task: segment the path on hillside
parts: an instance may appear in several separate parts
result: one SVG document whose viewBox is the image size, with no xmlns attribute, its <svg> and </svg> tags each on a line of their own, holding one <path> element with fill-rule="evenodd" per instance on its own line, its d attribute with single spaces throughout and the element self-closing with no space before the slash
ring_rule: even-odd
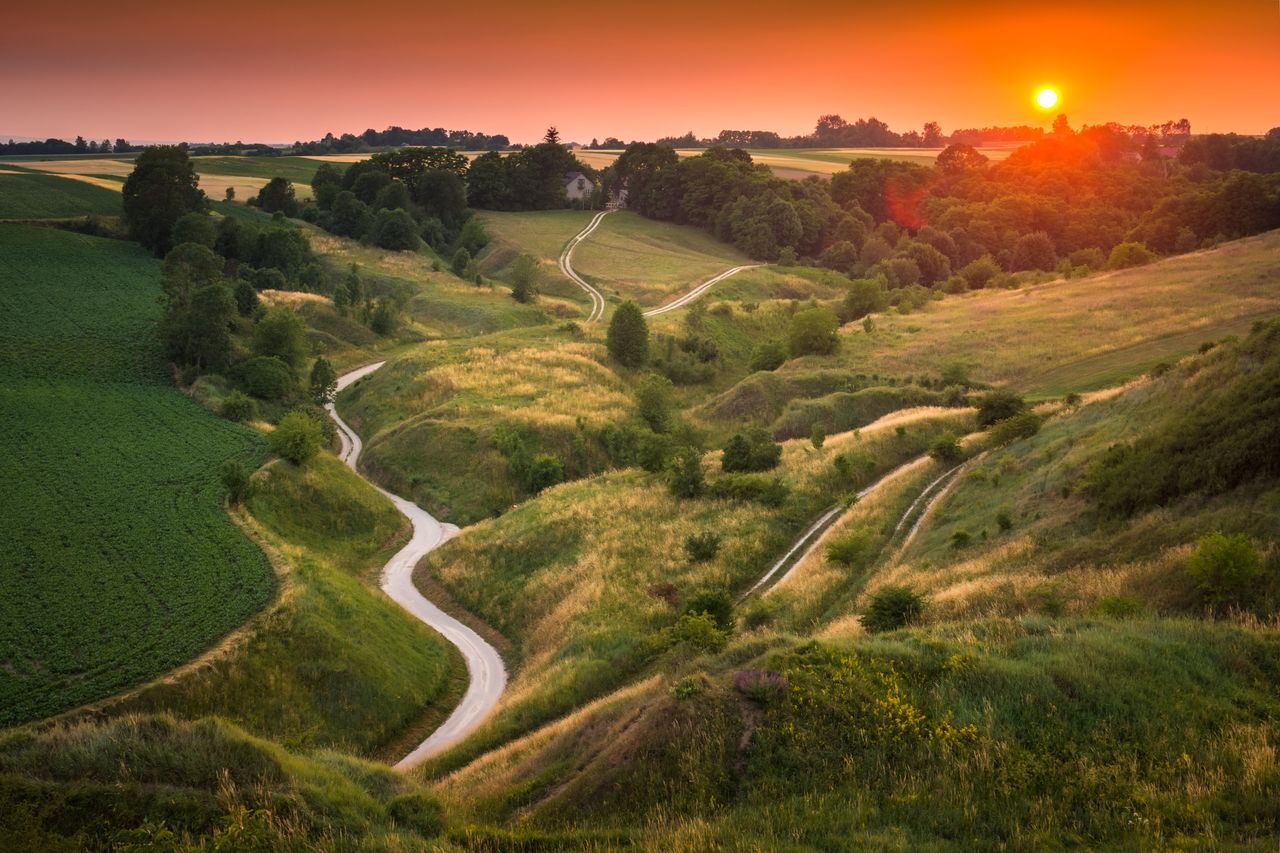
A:
<svg viewBox="0 0 1280 853">
<path fill-rule="evenodd" d="M 462 699 L 446 720 L 423 742 L 394 766 L 398 769 L 412 768 L 434 754 L 458 742 L 475 729 L 497 704 L 505 688 L 507 677 L 505 667 L 497 650 L 469 627 L 443 611 L 420 593 L 412 582 L 413 569 L 422 557 L 458 532 L 455 525 L 440 522 L 412 502 L 387 491 L 359 472 L 357 464 L 362 448 L 361 438 L 338 415 L 334 403 L 326 407 L 338 428 L 342 446 L 340 458 L 354 471 L 392 501 L 400 512 L 410 520 L 413 531 L 411 539 L 384 567 L 381 583 L 382 590 L 411 614 L 438 632 L 459 649 L 467 665 L 470 682 Z M 342 390 L 379 369 L 386 362 L 379 362 L 344 374 L 337 382 L 337 391 Z"/>
<path fill-rule="evenodd" d="M 719 274 L 669 303 L 661 307 L 645 311 L 643 315 L 647 317 L 660 315 L 685 306 L 694 301 L 714 285 L 740 272 L 762 266 L 758 264 L 737 266 Z"/>
<path fill-rule="evenodd" d="M 591 299 L 592 307 L 586 322 L 593 322 L 603 319 L 605 308 L 605 301 L 603 295 L 583 278 L 572 268 L 571 259 L 572 254 L 577 245 L 598 227 L 602 220 L 613 211 L 607 210 L 598 213 L 593 217 L 586 227 L 570 240 L 563 249 L 558 261 L 560 270 L 587 292 Z"/>
<path fill-rule="evenodd" d="M 586 281 L 572 266 L 572 255 L 577 246 L 598 227 L 604 218 L 614 210 L 606 210 L 596 214 L 585 227 L 566 244 L 558 260 L 560 271 L 587 292 L 591 299 L 592 306 L 586 322 L 595 322 L 603 319 L 606 307 L 605 299 L 599 290 Z M 762 265 L 741 265 L 722 272 L 666 305 L 644 312 L 645 317 L 656 316 L 686 306 L 695 300 L 717 283 L 745 270 L 757 268 Z"/>
</svg>

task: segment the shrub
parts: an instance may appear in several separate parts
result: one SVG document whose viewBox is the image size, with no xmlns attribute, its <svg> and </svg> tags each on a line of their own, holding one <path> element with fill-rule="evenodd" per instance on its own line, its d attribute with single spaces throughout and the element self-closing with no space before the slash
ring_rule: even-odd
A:
<svg viewBox="0 0 1280 853">
<path fill-rule="evenodd" d="M 821 355 L 835 353 L 839 343 L 837 332 L 840 323 L 834 312 L 827 308 L 815 307 L 798 312 L 793 316 L 788 331 L 788 351 L 792 358 L 813 354 Z"/>
<path fill-rule="evenodd" d="M 972 540 L 971 534 L 967 530 L 960 529 L 953 532 L 951 538 L 951 544 L 953 549 L 960 549 L 968 546 Z"/>
<path fill-rule="evenodd" d="M 223 463 L 220 472 L 221 481 L 227 490 L 229 502 L 234 505 L 239 504 L 248 492 L 250 480 L 248 471 L 238 462 L 234 460 L 228 460 Z"/>
<path fill-rule="evenodd" d="M 671 469 L 668 482 L 671 493 L 677 498 L 694 498 L 702 494 L 704 487 L 704 480 L 701 455 L 696 449 L 690 447 L 682 450 L 676 457 Z"/>
<path fill-rule="evenodd" d="M 650 374 L 641 381 L 636 391 L 637 413 L 655 433 L 666 433 L 671 426 L 671 401 L 672 383 L 664 377 Z"/>
<path fill-rule="evenodd" d="M 729 633 L 734 626 L 733 610 L 733 600 L 728 590 L 720 588 L 697 591 L 685 602 L 683 610 L 684 614 L 705 614 L 711 616 L 719 630 Z"/>
<path fill-rule="evenodd" d="M 1095 612 L 1100 616 L 1117 619 L 1133 618 L 1142 614 L 1145 608 L 1139 600 L 1128 596 L 1117 595 L 1100 598 L 1095 607 Z"/>
<path fill-rule="evenodd" d="M 256 419 L 258 412 L 257 403 L 250 397 L 239 390 L 231 390 L 222 400 L 219 407 L 219 414 L 229 420 L 242 423 Z"/>
<path fill-rule="evenodd" d="M 769 600 L 759 596 L 753 596 L 743 616 L 743 625 L 750 630 L 762 627 L 773 622 L 775 615 L 773 606 Z"/>
<path fill-rule="evenodd" d="M 728 640 L 728 635 L 718 627 L 714 618 L 706 613 L 685 613 L 678 618 L 675 624 L 665 631 L 665 635 L 668 648 L 679 654 L 689 655 L 714 653 L 723 650 Z"/>
<path fill-rule="evenodd" d="M 372 235 L 372 242 L 380 248 L 397 251 L 418 249 L 420 242 L 417 224 L 407 211 L 398 208 L 393 210 L 387 209 L 378 210 L 374 220 Z"/>
<path fill-rule="evenodd" d="M 816 449 L 821 449 L 825 443 L 826 433 L 824 428 L 819 424 L 816 423 L 811 427 L 810 438 L 812 446 Z"/>
<path fill-rule="evenodd" d="M 903 586 L 890 586 L 882 589 L 872 596 L 868 609 L 859 619 L 865 630 L 875 633 L 895 630 L 917 622 L 923 613 L 925 604 L 924 598 L 909 587 Z"/>
<path fill-rule="evenodd" d="M 780 674 L 772 671 L 748 670 L 737 672 L 734 677 L 734 688 L 743 695 L 761 704 L 767 704 L 771 701 L 784 695 L 788 687 L 787 679 Z"/>
<path fill-rule="evenodd" d="M 528 465 L 524 484 L 529 492 L 536 494 L 564 481 L 564 470 L 562 461 L 554 455 L 542 453 L 534 455 Z"/>
<path fill-rule="evenodd" d="M 436 837 L 444 831 L 444 820 L 443 809 L 439 801 L 424 792 L 415 792 L 394 798 L 387 805 L 387 815 L 398 824 L 407 828 L 424 837 Z"/>
<path fill-rule="evenodd" d="M 1125 242 L 1117 245 L 1112 249 L 1108 262 L 1108 267 L 1113 270 L 1123 269 L 1147 264 L 1155 260 L 1155 256 L 1142 242 Z"/>
<path fill-rule="evenodd" d="M 722 458 L 722 469 L 727 472 L 754 472 L 771 470 L 779 464 L 782 450 L 781 445 L 775 442 L 765 429 L 756 428 L 748 431 L 747 435 L 735 434 L 726 445 Z"/>
<path fill-rule="evenodd" d="M 607 348 L 610 356 L 624 366 L 635 369 L 641 366 L 649 359 L 649 336 L 647 324 L 639 307 L 633 302 L 628 300 L 620 305 L 613 314 L 606 335 Z"/>
<path fill-rule="evenodd" d="M 718 553 L 722 542 L 721 536 L 714 532 L 708 531 L 703 533 L 695 534 L 686 537 L 683 548 L 686 556 L 691 563 L 703 563 L 714 559 Z"/>
<path fill-rule="evenodd" d="M 770 478 L 738 474 L 721 476 L 710 485 L 708 492 L 712 498 L 758 503 L 768 507 L 780 507 L 789 495 L 789 488 L 777 477 Z"/>
<path fill-rule="evenodd" d="M 996 390 L 983 395 L 978 402 L 977 422 L 979 427 L 986 428 L 998 422 L 1012 417 L 1024 411 L 1026 407 L 1024 400 L 1018 395 L 1008 391 Z"/>
<path fill-rule="evenodd" d="M 674 682 L 671 688 L 671 695 L 678 700 L 683 700 L 691 698 L 703 692 L 705 686 L 702 679 L 694 676 L 686 676 Z"/>
<path fill-rule="evenodd" d="M 767 340 L 758 344 L 754 349 L 749 362 L 749 368 L 753 371 L 774 371 L 787 360 L 787 350 L 783 342 L 779 340 Z"/>
<path fill-rule="evenodd" d="M 1032 270 L 1051 271 L 1056 267 L 1057 259 L 1054 245 L 1050 237 L 1044 232 L 1034 232 L 1021 236 L 1014 245 L 1010 267 L 1014 270 Z"/>
<path fill-rule="evenodd" d="M 305 323 L 299 315 L 286 308 L 272 308 L 258 323 L 254 331 L 253 346 L 256 356 L 276 356 L 292 369 L 300 368 L 306 359 L 308 349 Z"/>
<path fill-rule="evenodd" d="M 1217 532 L 1202 537 L 1187 563 L 1187 572 L 1194 580 L 1207 601 L 1216 605 L 1228 603 L 1246 603 L 1263 573 L 1263 566 L 1261 556 L 1248 537 L 1241 534 L 1227 535 Z"/>
<path fill-rule="evenodd" d="M 840 319 L 845 323 L 861 319 L 872 313 L 885 310 L 887 302 L 881 279 L 857 279 L 852 281 L 841 307 Z"/>
<path fill-rule="evenodd" d="M 455 253 L 451 262 L 451 270 L 455 276 L 464 277 L 467 270 L 471 262 L 471 254 L 464 248 L 459 248 Z"/>
<path fill-rule="evenodd" d="M 269 437 L 272 452 L 296 465 L 301 465 L 316 454 L 320 449 L 322 441 L 322 432 L 320 427 L 312 417 L 305 412 L 294 410 L 284 416 Z"/>
<path fill-rule="evenodd" d="M 963 279 L 969 289 L 984 289 L 990 281 L 1002 272 L 1000 267 L 990 255 L 985 255 L 964 266 L 958 271 L 959 276 Z"/>
<path fill-rule="evenodd" d="M 931 444 L 929 450 L 930 457 L 942 463 L 947 464 L 958 462 L 965 455 L 955 435 L 951 433 L 944 433 L 936 438 Z"/>
<path fill-rule="evenodd" d="M 1025 411 L 996 423 L 990 430 L 988 440 L 989 446 L 996 447 L 1006 445 L 1018 440 L 1034 436 L 1038 431 L 1042 423 L 1040 416 L 1031 411 Z"/>
<path fill-rule="evenodd" d="M 1002 532 L 1009 532 L 1013 526 L 1012 518 L 1008 510 L 1002 509 L 996 513 L 996 521 L 998 529 Z"/>
<path fill-rule="evenodd" d="M 257 290 L 248 279 L 242 278 L 236 284 L 233 295 L 238 314 L 243 317 L 253 316 L 257 312 L 260 303 Z"/>
<path fill-rule="evenodd" d="M 295 379 L 292 371 L 285 362 L 274 356 L 258 356 L 243 363 L 238 369 L 239 379 L 249 393 L 261 399 L 272 400 L 281 400 L 290 395 L 294 389 Z"/>
<path fill-rule="evenodd" d="M 865 534 L 851 534 L 845 536 L 833 538 L 827 545 L 825 553 L 828 560 L 848 567 L 859 566 L 869 552 L 871 543 Z"/>
<path fill-rule="evenodd" d="M 322 406 L 333 402 L 337 387 L 337 375 L 329 361 L 324 358 L 318 358 L 314 363 L 310 376 L 310 392 L 313 400 L 317 405 Z"/>
</svg>

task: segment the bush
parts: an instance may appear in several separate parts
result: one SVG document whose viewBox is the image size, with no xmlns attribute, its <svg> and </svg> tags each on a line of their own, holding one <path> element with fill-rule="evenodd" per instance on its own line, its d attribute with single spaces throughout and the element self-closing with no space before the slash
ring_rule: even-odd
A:
<svg viewBox="0 0 1280 853">
<path fill-rule="evenodd" d="M 961 549 L 971 544 L 972 538 L 971 534 L 967 530 L 960 529 L 953 532 L 951 538 L 951 545 L 953 549 Z"/>
<path fill-rule="evenodd" d="M 711 616 L 719 629 L 727 633 L 731 632 L 734 624 L 733 611 L 733 600 L 728 590 L 721 588 L 697 591 L 684 603 L 683 612 L 690 615 L 703 614 Z"/>
<path fill-rule="evenodd" d="M 686 700 L 703 692 L 705 686 L 702 679 L 694 676 L 686 676 L 674 682 L 671 688 L 671 693 L 672 697 L 678 700 Z"/>
<path fill-rule="evenodd" d="M 734 677 L 734 688 L 743 695 L 761 704 L 765 704 L 784 695 L 788 686 L 787 679 L 778 673 L 770 671 L 749 670 L 736 673 Z"/>
<path fill-rule="evenodd" d="M 787 348 L 781 340 L 767 340 L 758 344 L 754 349 L 749 362 L 749 368 L 753 371 L 774 371 L 787 360 Z"/>
<path fill-rule="evenodd" d="M 444 829 L 444 818 L 442 806 L 436 799 L 423 792 L 416 792 L 394 798 L 387 805 L 387 815 L 398 824 L 424 837 L 437 837 Z"/>
<path fill-rule="evenodd" d="M 297 465 L 301 465 L 317 453 L 322 445 L 322 432 L 320 427 L 312 417 L 305 412 L 296 410 L 290 412 L 284 416 L 269 437 L 269 443 L 273 453 Z"/>
<path fill-rule="evenodd" d="M 250 394 L 261 399 L 272 400 L 280 400 L 289 396 L 294 390 L 295 380 L 292 370 L 285 362 L 274 356 L 258 356 L 243 363 L 238 369 L 239 380 Z"/>
<path fill-rule="evenodd" d="M 685 540 L 683 548 L 686 556 L 691 563 L 705 563 L 715 558 L 719 551 L 722 540 L 719 534 L 710 531 L 702 533 L 689 535 Z"/>
<path fill-rule="evenodd" d="M 227 491 L 228 499 L 232 505 L 237 505 L 247 496 L 250 482 L 249 472 L 238 462 L 234 460 L 227 460 L 222 466 L 220 472 L 221 480 Z"/>
<path fill-rule="evenodd" d="M 865 630 L 874 633 L 896 630 L 918 621 L 924 610 L 925 602 L 922 596 L 910 588 L 903 586 L 890 586 L 882 589 L 873 595 L 867 611 L 860 617 L 860 621 Z"/>
<path fill-rule="evenodd" d="M 996 390 L 983 395 L 978 403 L 977 423 L 979 427 L 986 428 L 998 422 L 1012 417 L 1026 410 L 1026 404 L 1020 396 L 1012 392 L 1001 390 Z"/>
<path fill-rule="evenodd" d="M 930 457 L 939 462 L 946 464 L 956 463 L 963 458 L 964 453 L 955 435 L 951 433 L 944 433 L 936 438 L 931 444 L 929 450 Z"/>
<path fill-rule="evenodd" d="M 775 442 L 765 429 L 756 428 L 748 431 L 747 435 L 735 434 L 726 445 L 722 458 L 722 469 L 727 472 L 759 472 L 773 469 L 779 464 L 782 449 L 780 444 Z"/>
<path fill-rule="evenodd" d="M 464 277 L 471 262 L 471 254 L 464 248 L 459 248 L 455 253 L 451 262 L 451 270 L 455 276 Z"/>
<path fill-rule="evenodd" d="M 680 498 L 695 498 L 702 494 L 704 487 L 704 480 L 701 455 L 695 448 L 685 448 L 677 456 L 672 466 L 668 481 L 669 489 L 674 496 Z"/>
<path fill-rule="evenodd" d="M 845 536 L 833 538 L 827 545 L 825 553 L 827 560 L 848 567 L 858 567 L 869 553 L 871 544 L 867 536 L 862 534 L 851 534 Z"/>
<path fill-rule="evenodd" d="M 1155 256 L 1142 242 L 1125 242 L 1117 245 L 1112 249 L 1108 261 L 1108 267 L 1113 270 L 1123 269 L 1147 264 L 1155 260 Z"/>
<path fill-rule="evenodd" d="M 639 307 L 633 302 L 628 300 L 620 305 L 615 311 L 608 327 L 606 335 L 607 348 L 610 356 L 624 366 L 635 369 L 643 365 L 649 358 L 649 334 L 647 324 Z"/>
<path fill-rule="evenodd" d="M 394 251 L 415 250 L 419 247 L 420 241 L 416 223 L 408 212 L 398 208 L 393 210 L 383 209 L 378 211 L 375 217 L 372 233 L 372 242 L 379 247 Z"/>
<path fill-rule="evenodd" d="M 777 477 L 770 478 L 764 477 L 736 474 L 721 476 L 710 485 L 708 492 L 711 497 L 720 499 L 759 503 L 764 506 L 776 508 L 782 506 L 789 494 L 789 488 Z"/>
<path fill-rule="evenodd" d="M 990 255 L 985 255 L 960 268 L 958 273 L 969 289 L 981 289 L 986 287 L 990 281 L 1001 273 L 1000 267 Z"/>
<path fill-rule="evenodd" d="M 1139 600 L 1128 596 L 1117 595 L 1102 597 L 1096 604 L 1095 611 L 1098 615 L 1109 618 L 1120 619 L 1133 618 L 1141 615 L 1145 608 Z"/>
<path fill-rule="evenodd" d="M 299 315 L 286 308 L 273 308 L 259 321 L 254 331 L 253 346 L 255 354 L 259 356 L 274 356 L 281 360 L 291 369 L 302 367 L 308 352 L 305 323 Z"/>
<path fill-rule="evenodd" d="M 1197 549 L 1187 561 L 1187 572 L 1194 580 L 1207 601 L 1215 605 L 1234 603 L 1244 604 L 1249 602 L 1263 573 L 1262 557 L 1247 536 L 1241 535 L 1225 535 L 1219 532 L 1206 535 L 1199 540 Z"/>
<path fill-rule="evenodd" d="M 238 314 L 243 317 L 253 316 L 257 312 L 260 303 L 257 290 L 247 278 L 241 278 L 236 284 L 233 295 Z"/>
<path fill-rule="evenodd" d="M 992 447 L 997 447 L 1013 443 L 1015 441 L 1034 436 L 1038 432 L 1042 422 L 1041 417 L 1032 411 L 1025 411 L 996 423 L 990 430 L 987 443 Z"/>
<path fill-rule="evenodd" d="M 839 321 L 835 313 L 828 308 L 816 307 L 798 312 L 793 316 L 788 331 L 788 350 L 791 357 L 798 357 L 811 354 L 822 355 L 834 353 L 839 345 L 838 335 Z"/>
<path fill-rule="evenodd" d="M 222 400 L 219 407 L 219 414 L 229 420 L 242 423 L 257 419 L 258 409 L 256 402 L 243 392 L 236 390 L 231 390 Z"/>
<path fill-rule="evenodd" d="M 667 647 L 680 655 L 706 654 L 719 652 L 727 645 L 728 635 L 719 628 L 714 618 L 706 613 L 686 613 L 679 617 L 674 625 L 665 632 Z"/>
<path fill-rule="evenodd" d="M 840 319 L 845 323 L 861 319 L 872 313 L 884 310 L 887 305 L 886 297 L 880 279 L 857 279 L 852 281 L 849 289 L 842 304 Z"/>
<path fill-rule="evenodd" d="M 542 453 L 534 455 L 529 463 L 524 484 L 529 492 L 536 494 L 564 481 L 564 470 L 562 461 L 554 455 Z"/>
<path fill-rule="evenodd" d="M 824 428 L 819 424 L 815 423 L 812 427 L 810 433 L 810 439 L 812 446 L 816 449 L 821 449 L 825 443 L 826 433 Z"/>
<path fill-rule="evenodd" d="M 999 531 L 1003 533 L 1008 532 L 1012 529 L 1013 525 L 1012 517 L 1008 510 L 1002 509 L 996 513 L 996 523 Z"/>
<path fill-rule="evenodd" d="M 637 413 L 655 433 L 666 433 L 671 425 L 671 403 L 672 383 L 664 377 L 650 374 L 641 381 L 636 391 Z"/>
</svg>

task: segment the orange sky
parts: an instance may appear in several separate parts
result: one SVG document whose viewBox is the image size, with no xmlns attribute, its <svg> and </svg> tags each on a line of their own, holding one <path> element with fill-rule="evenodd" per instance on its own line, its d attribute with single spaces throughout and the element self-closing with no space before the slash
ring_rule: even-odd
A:
<svg viewBox="0 0 1280 853">
<path fill-rule="evenodd" d="M 1032 93 L 1041 84 L 1056 84 L 1072 124 L 1118 121 L 1143 124 L 1188 117 L 1196 130 L 1259 133 L 1280 124 L 1280 4 L 1275 0 L 1044 3 L 980 2 L 734 2 L 484 2 L 439 4 L 393 0 L 269 4 L 239 0 L 157 7 L 73 1 L 19 5 L 0 16 L 0 134 L 284 142 L 389 125 L 463 128 L 532 141 L 554 122 L 567 140 L 652 138 L 687 131 L 710 136 L 725 128 L 808 133 L 820 113 L 838 112 L 848 119 L 873 115 L 902 131 L 936 119 L 947 131 L 960 127 L 1049 121 L 1033 106 Z"/>
</svg>

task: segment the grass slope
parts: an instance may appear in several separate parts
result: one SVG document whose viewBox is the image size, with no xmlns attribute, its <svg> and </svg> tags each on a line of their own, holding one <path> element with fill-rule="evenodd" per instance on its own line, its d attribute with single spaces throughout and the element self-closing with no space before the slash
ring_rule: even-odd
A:
<svg viewBox="0 0 1280 853">
<path fill-rule="evenodd" d="M 122 213 L 120 193 L 92 184 L 52 175 L 28 173 L 0 174 L 0 219 L 36 219 L 63 218 L 90 215 L 116 216 Z"/>
<path fill-rule="evenodd" d="M 5 282 L 0 294 L 0 461 L 9 498 L 0 505 L 0 527 L 7 531 L 0 549 L 0 662 L 0 724 L 15 724 L 100 698 L 185 662 L 237 626 L 267 602 L 276 584 L 263 553 L 234 526 L 224 513 L 218 467 L 229 457 L 254 465 L 262 444 L 253 432 L 214 417 L 171 387 L 154 330 L 159 311 L 159 264 L 134 245 L 42 228 L 3 225 L 0 229 L 0 264 Z"/>
</svg>

